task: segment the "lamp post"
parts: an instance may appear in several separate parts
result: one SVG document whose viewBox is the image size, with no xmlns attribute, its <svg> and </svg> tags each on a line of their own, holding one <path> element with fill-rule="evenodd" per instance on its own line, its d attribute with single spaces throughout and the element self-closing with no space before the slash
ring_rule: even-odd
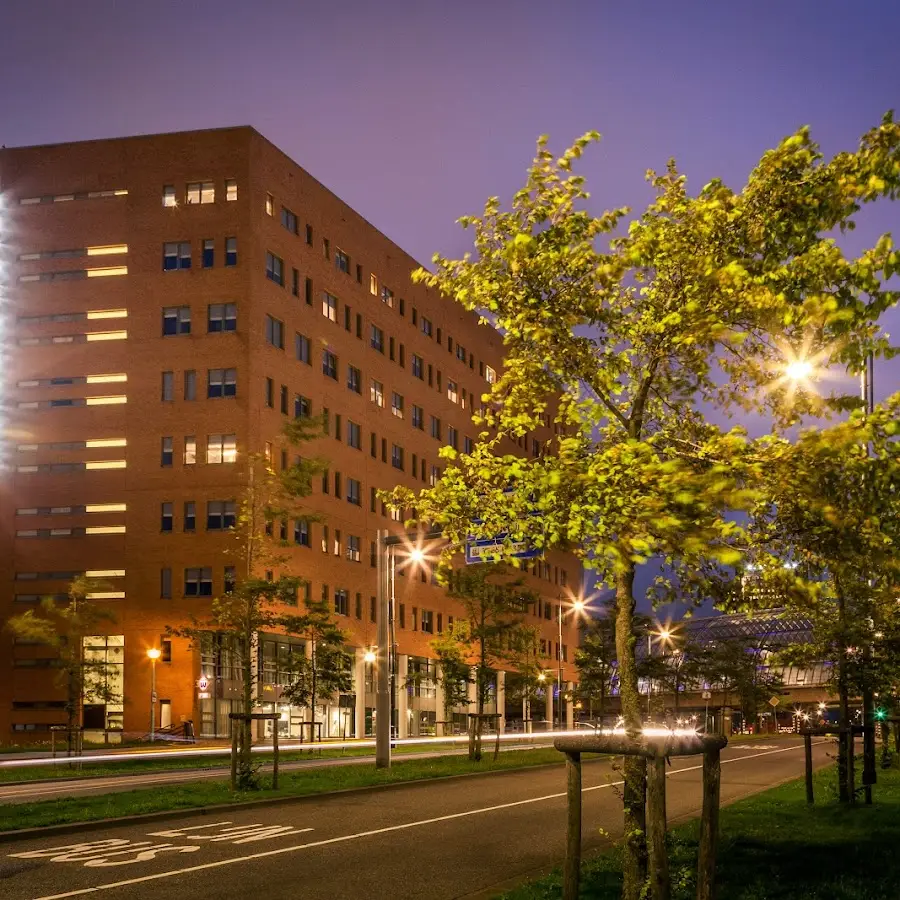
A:
<svg viewBox="0 0 900 900">
<path fill-rule="evenodd" d="M 376 662 L 377 669 L 375 734 L 376 742 L 376 768 L 389 768 L 391 764 L 391 744 L 396 709 L 397 669 L 397 648 L 395 628 L 395 548 L 399 545 L 409 545 L 408 557 L 411 562 L 420 563 L 425 559 L 425 554 L 419 545 L 421 541 L 438 539 L 444 536 L 441 531 L 431 531 L 424 534 L 389 535 L 385 530 L 378 530 L 376 540 L 377 606 L 378 610 L 377 633 L 378 652 Z"/>
<path fill-rule="evenodd" d="M 563 672 L 562 640 L 563 634 L 562 630 L 563 622 L 563 597 L 559 595 L 557 608 L 558 630 L 557 657 L 557 679 L 558 701 L 554 708 L 551 695 L 551 728 L 554 720 L 553 711 L 556 707 L 556 716 L 559 722 L 559 729 L 563 731 L 562 696 Z M 577 613 L 583 613 L 586 604 L 582 598 L 571 600 L 570 607 Z"/>
<path fill-rule="evenodd" d="M 648 699 L 647 710 L 649 722 L 651 715 L 652 677 L 651 660 L 652 662 L 652 639 L 655 635 L 661 641 L 668 642 L 672 636 L 672 632 L 667 628 L 663 627 L 658 632 L 653 632 L 648 630 L 647 635 L 648 648 L 647 655 L 648 664 L 647 673 Z"/>
<path fill-rule="evenodd" d="M 155 676 L 156 663 L 161 655 L 161 651 L 157 648 L 148 648 L 147 655 L 151 663 L 151 682 L 150 705 L 150 741 L 154 743 L 155 737 L 156 705 L 157 701 L 156 686 L 156 674 Z"/>
</svg>

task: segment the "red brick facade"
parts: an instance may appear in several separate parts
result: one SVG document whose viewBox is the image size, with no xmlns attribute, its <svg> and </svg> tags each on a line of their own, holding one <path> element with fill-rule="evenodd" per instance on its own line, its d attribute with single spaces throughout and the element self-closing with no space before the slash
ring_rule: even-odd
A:
<svg viewBox="0 0 900 900">
<path fill-rule="evenodd" d="M 369 551 L 377 528 L 402 528 L 371 505 L 371 489 L 426 484 L 451 427 L 457 429 L 459 446 L 476 431 L 468 416 L 486 386 L 486 365 L 499 369 L 502 346 L 498 335 L 454 304 L 409 281 L 416 262 L 250 127 L 0 150 L 0 245 L 4 249 L 2 383 L 5 444 L 0 486 L 0 620 L 34 606 L 35 597 L 64 592 L 72 573 L 107 572 L 117 624 L 109 630 L 124 635 L 124 728 L 145 730 L 149 712 L 149 647 L 158 646 L 167 625 L 176 625 L 206 600 L 185 595 L 185 569 L 212 569 L 212 592 L 222 592 L 228 534 L 207 529 L 207 502 L 238 498 L 245 475 L 244 456 L 277 440 L 283 422 L 282 389 L 287 391 L 287 415 L 294 415 L 296 394 L 309 399 L 313 412 L 330 411 L 331 433 L 316 449 L 331 462 L 329 494 L 317 488 L 310 501 L 330 530 L 328 552 L 322 552 L 322 524 L 311 524 L 311 547 L 291 545 L 292 561 L 319 597 L 323 585 L 349 592 L 347 627 L 355 647 L 373 646 L 376 626 L 369 613 L 376 582 Z M 43 647 L 16 644 L 6 632 L 0 638 L 0 742 L 23 739 L 65 719 Z M 431 635 L 420 630 L 422 609 L 446 619 L 459 611 L 439 587 L 408 577 L 398 579 L 398 601 L 406 606 L 406 627 L 397 631 L 401 653 L 429 657 Z M 183 641 L 174 640 L 170 661 L 157 664 L 158 696 L 169 701 L 172 719 L 197 718 L 198 658 Z M 555 602 L 566 582 L 576 590 L 581 576 L 575 559 L 553 554 L 534 585 Z M 235 435 L 236 462 L 206 462 L 209 435 Z M 190 333 L 164 334 L 163 309 L 190 308 Z M 556 621 L 532 617 L 550 644 L 547 667 L 555 670 Z M 283 324 L 283 350 L 267 342 L 267 315 Z M 267 252 L 283 260 L 283 287 L 267 277 Z M 217 370 L 235 370 L 235 396 L 207 397 L 230 380 Z M 235 304 L 236 328 L 212 330 L 229 316 L 211 305 Z M 337 380 L 323 374 L 323 350 L 336 356 Z M 336 298 L 335 322 L 322 314 L 325 291 Z M 309 364 L 296 358 L 297 334 L 309 341 Z M 196 530 L 185 532 L 185 503 L 195 503 Z M 360 394 L 348 389 L 348 365 L 361 372 Z M 348 479 L 360 481 L 359 506 L 347 501 Z M 161 531 L 163 503 L 172 504 L 172 531 Z M 360 449 L 347 445 L 350 422 L 360 426 Z M 371 401 L 372 379 L 383 384 L 384 407 Z M 360 562 L 346 558 L 349 538 L 359 538 Z M 372 348 L 372 326 L 383 330 L 384 352 Z M 569 661 L 578 639 L 573 627 L 565 626 Z M 403 471 L 391 466 L 393 445 L 403 448 Z M 403 396 L 403 419 L 392 413 L 392 393 Z M 171 570 L 171 596 L 162 597 L 162 571 Z M 465 398 L 465 407 L 447 397 L 451 381 Z M 431 437 L 431 416 L 441 419 L 441 441 Z M 196 438 L 196 462 L 187 456 L 186 435 Z M 423 428 L 412 427 L 414 405 L 423 409 Z M 184 313 L 169 319 L 175 331 L 185 331 Z M 171 464 L 162 458 L 165 437 L 171 438 Z M 236 259 L 225 259 L 228 238 L 236 243 Z M 414 355 L 422 359 L 422 378 L 413 376 Z M 165 186 L 173 188 L 175 205 L 165 205 Z M 333 554 L 335 531 L 341 531 L 340 555 Z M 393 291 L 392 306 L 382 300 L 382 287 Z M 335 496 L 334 473 L 341 473 L 340 497 Z M 267 379 L 272 379 L 272 407 L 267 406 Z M 206 241 L 212 241 L 212 260 L 203 258 Z M 184 399 L 192 377 L 196 399 Z"/>
</svg>

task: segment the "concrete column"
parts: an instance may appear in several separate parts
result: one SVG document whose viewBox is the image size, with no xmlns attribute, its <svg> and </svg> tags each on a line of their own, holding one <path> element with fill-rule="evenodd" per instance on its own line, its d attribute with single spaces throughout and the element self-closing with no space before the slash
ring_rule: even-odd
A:
<svg viewBox="0 0 900 900">
<path fill-rule="evenodd" d="M 396 674 L 396 694 L 398 725 L 397 737 L 401 739 L 408 737 L 408 696 L 406 684 L 408 669 L 408 656 L 404 654 L 397 654 L 398 670 Z"/>
<path fill-rule="evenodd" d="M 474 666 L 470 671 L 471 680 L 467 686 L 467 698 L 468 700 L 467 713 L 477 713 L 478 709 L 477 696 L 477 686 L 475 682 L 476 672 Z M 466 729 L 468 729 L 468 719 L 466 722 Z"/>
<path fill-rule="evenodd" d="M 445 716 L 445 693 L 440 665 L 436 663 L 435 670 L 435 689 L 436 693 L 435 700 L 436 718 L 438 722 L 444 720 Z M 445 729 L 449 730 L 447 726 L 439 724 L 436 727 L 436 736 L 441 737 L 445 735 Z"/>
<path fill-rule="evenodd" d="M 500 715 L 498 722 L 498 729 L 501 734 L 505 732 L 505 727 L 506 723 L 505 716 L 506 701 L 505 678 L 506 673 L 503 671 L 498 671 L 497 675 L 496 694 L 496 710 Z"/>
<path fill-rule="evenodd" d="M 363 648 L 354 648 L 354 662 L 355 666 L 354 675 L 355 697 L 355 733 L 357 739 L 364 737 L 365 731 L 365 673 L 366 664 L 364 660 L 365 652 Z"/>
<path fill-rule="evenodd" d="M 570 731 L 574 729 L 574 701 L 570 698 L 566 700 L 565 707 L 565 713 L 566 729 Z"/>
<path fill-rule="evenodd" d="M 554 699 L 553 694 L 554 688 L 554 684 L 548 677 L 545 690 L 545 716 L 548 723 L 547 730 L 552 730 L 553 726 L 554 708 Z"/>
</svg>

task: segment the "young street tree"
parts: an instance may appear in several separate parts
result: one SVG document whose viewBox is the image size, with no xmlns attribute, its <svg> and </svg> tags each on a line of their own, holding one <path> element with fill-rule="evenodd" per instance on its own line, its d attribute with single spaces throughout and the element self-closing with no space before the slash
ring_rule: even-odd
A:
<svg viewBox="0 0 900 900">
<path fill-rule="evenodd" d="M 897 298 L 881 286 L 900 260 L 887 237 L 855 259 L 848 259 L 829 235 L 851 226 L 861 203 L 896 196 L 900 182 L 900 128 L 888 117 L 864 136 L 858 150 L 825 161 L 804 128 L 764 155 L 740 192 L 714 179 L 692 196 L 672 162 L 664 174 L 648 176 L 658 196 L 621 237 L 614 237 L 628 212 L 625 208 L 594 216 L 585 210 L 584 178 L 571 174 L 572 165 L 598 135 L 591 132 L 556 159 L 542 138 L 525 184 L 505 209 L 498 198 L 489 198 L 482 216 L 460 219 L 474 234 L 474 255 L 455 260 L 435 256 L 435 272 L 419 271 L 413 276 L 490 319 L 502 331 L 506 369 L 491 390 L 478 441 L 470 455 L 444 449 L 448 464 L 440 483 L 415 497 L 398 490 L 396 499 L 451 538 L 450 553 L 471 534 L 484 538 L 506 532 L 512 541 L 577 550 L 617 594 L 616 640 L 622 708 L 628 735 L 639 736 L 641 720 L 632 626 L 635 567 L 659 559 L 667 568 L 653 591 L 658 599 L 677 589 L 684 600 L 727 578 L 745 542 L 731 512 L 752 504 L 745 438 L 740 430 L 725 432 L 705 418 L 708 410 L 770 410 L 782 422 L 818 407 L 805 393 L 784 413 L 789 391 L 783 368 L 790 358 L 809 352 L 822 365 L 842 363 L 858 371 L 865 351 L 884 352 L 887 341 L 877 337 L 877 317 Z M 645 766 L 638 756 L 625 761 L 625 899 L 635 900 L 644 888 L 646 870 L 644 830 Z M 527 460 L 503 453 L 501 441 L 542 430 L 550 420 L 546 454 Z"/>
<path fill-rule="evenodd" d="M 443 690 L 444 707 L 442 711 L 445 727 L 449 727 L 452 720 L 453 711 L 460 706 L 469 706 L 468 687 L 471 682 L 471 668 L 468 661 L 468 645 L 469 627 L 467 622 L 458 620 L 431 642 L 431 646 L 436 655 L 438 662 L 437 679 Z"/>
<path fill-rule="evenodd" d="M 271 581 L 265 577 L 265 571 L 284 566 L 288 560 L 282 549 L 280 534 L 289 519 L 307 523 L 317 518 L 302 506 L 302 500 L 312 492 L 312 478 L 326 470 L 323 460 L 301 458 L 283 471 L 276 473 L 270 461 L 254 454 L 248 460 L 248 484 L 240 500 L 236 524 L 232 530 L 233 544 L 226 552 L 234 561 L 239 574 L 233 588 L 212 601 L 208 615 L 202 617 L 192 616 L 187 625 L 169 628 L 171 633 L 189 638 L 198 646 L 209 633 L 223 636 L 234 652 L 241 674 L 240 720 L 234 725 L 238 730 L 237 786 L 241 789 L 257 789 L 259 782 L 251 756 L 252 730 L 250 717 L 257 698 L 258 668 L 254 663 L 259 634 L 266 631 L 287 632 L 299 619 L 288 610 L 297 604 L 298 589 L 304 583 L 301 578 L 286 573 Z M 283 436 L 288 447 L 295 448 L 319 437 L 322 432 L 322 420 L 313 418 L 297 418 L 285 424 Z"/>
<path fill-rule="evenodd" d="M 51 597 L 43 598 L 38 611 L 30 610 L 9 619 L 6 627 L 15 637 L 48 645 L 58 653 L 57 684 L 66 691 L 65 709 L 67 720 L 67 756 L 79 749 L 81 742 L 75 738 L 82 724 L 82 712 L 86 696 L 105 704 L 123 699 L 109 684 L 107 662 L 94 660 L 85 651 L 85 638 L 106 633 L 116 618 L 112 610 L 92 599 L 91 595 L 108 589 L 104 582 L 80 575 L 69 584 L 67 602 L 61 605 Z"/>
<path fill-rule="evenodd" d="M 507 679 L 506 688 L 506 700 L 520 700 L 522 704 L 523 718 L 526 732 L 532 732 L 533 706 L 541 694 L 553 689 L 552 682 L 547 680 L 547 674 L 541 663 L 540 648 L 540 630 L 536 627 L 522 624 L 509 636 L 507 659 L 512 668 L 513 680 Z"/>
<path fill-rule="evenodd" d="M 575 696 L 583 703 L 588 703 L 589 717 L 592 721 L 596 715 L 602 725 L 606 710 L 607 699 L 612 695 L 613 681 L 616 671 L 615 621 L 613 617 L 606 615 L 594 619 L 586 629 L 581 647 L 575 652 L 575 665 L 578 671 L 578 682 Z"/>
</svg>

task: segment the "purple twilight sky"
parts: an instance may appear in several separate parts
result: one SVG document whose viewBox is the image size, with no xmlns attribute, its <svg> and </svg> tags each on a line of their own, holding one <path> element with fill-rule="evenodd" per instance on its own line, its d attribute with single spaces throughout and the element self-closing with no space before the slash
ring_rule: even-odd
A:
<svg viewBox="0 0 900 900">
<path fill-rule="evenodd" d="M 135 1 L 4 0 L 0 10 L 0 143 L 8 146 L 242 124 L 253 125 L 411 254 L 425 263 L 436 249 L 451 256 L 469 248 L 454 219 L 479 210 L 490 193 L 506 198 L 520 185 L 538 134 L 548 132 L 557 151 L 589 128 L 603 132 L 604 142 L 582 164 L 597 207 L 643 206 L 650 197 L 643 173 L 674 155 L 695 189 L 716 175 L 738 188 L 762 152 L 801 124 L 809 124 L 827 154 L 854 147 L 858 136 L 900 101 L 900 65 L 896 50 L 900 5 L 896 0 L 862 0 L 854 6 L 835 0 L 760 0 L 738 3 L 580 0 L 417 0 L 306 2 L 302 0 Z M 892 228 L 898 211 L 885 205 L 867 212 L 848 246 L 855 250 Z M 900 361 L 877 364 L 877 398 L 900 389 Z M 898 314 L 885 323 L 897 331 Z"/>
</svg>

